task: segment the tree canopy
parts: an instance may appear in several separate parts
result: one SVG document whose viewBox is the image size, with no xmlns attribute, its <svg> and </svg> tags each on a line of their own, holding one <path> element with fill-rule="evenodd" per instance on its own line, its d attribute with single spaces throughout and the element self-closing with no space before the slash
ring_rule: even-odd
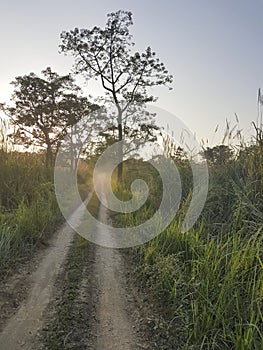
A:
<svg viewBox="0 0 263 350">
<path fill-rule="evenodd" d="M 75 72 L 83 74 L 89 79 L 92 78 L 99 79 L 106 92 L 112 99 L 117 111 L 115 120 L 118 130 L 118 140 L 121 141 L 124 135 L 123 131 L 125 115 L 132 108 L 137 104 L 141 105 L 150 102 L 156 101 L 156 98 L 149 92 L 149 88 L 160 85 L 169 86 L 172 81 L 172 77 L 168 72 L 163 63 L 156 57 L 156 53 L 152 51 L 151 47 L 147 47 L 145 51 L 141 53 L 132 51 L 133 44 L 129 28 L 133 24 L 131 12 L 119 10 L 119 11 L 108 14 L 108 18 L 104 29 L 96 26 L 91 29 L 80 29 L 76 28 L 70 31 L 64 31 L 61 35 L 62 43 L 60 47 L 62 52 L 72 54 L 75 59 Z M 139 120 L 143 124 L 146 124 L 142 114 Z M 123 157 L 122 149 L 120 149 L 119 156 L 121 161 Z M 121 166 L 119 172 L 121 176 Z"/>
<path fill-rule="evenodd" d="M 89 102 L 87 98 L 80 95 L 80 88 L 75 84 L 73 79 L 70 75 L 60 76 L 49 67 L 42 71 L 43 77 L 38 77 L 34 72 L 27 75 L 16 77 L 12 83 L 15 87 L 12 99 L 14 106 L 4 108 L 5 112 L 10 116 L 12 121 L 17 127 L 14 137 L 16 141 L 20 140 L 24 146 L 28 146 L 35 145 L 46 149 L 46 166 L 52 165 L 54 153 L 57 151 L 63 137 L 68 133 L 69 127 L 77 123 L 83 117 L 91 113 L 97 106 Z"/>
<path fill-rule="evenodd" d="M 207 161 L 209 165 L 219 165 L 221 166 L 227 163 L 232 160 L 234 156 L 234 152 L 233 151 L 229 146 L 225 145 L 218 145 L 211 148 L 207 147 L 203 152 L 203 156 Z"/>
</svg>

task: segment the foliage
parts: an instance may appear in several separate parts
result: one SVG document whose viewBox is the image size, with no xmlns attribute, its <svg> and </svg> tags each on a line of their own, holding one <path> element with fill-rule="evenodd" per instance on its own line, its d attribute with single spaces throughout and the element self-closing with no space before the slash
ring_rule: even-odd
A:
<svg viewBox="0 0 263 350">
<path fill-rule="evenodd" d="M 129 29 L 129 27 L 133 24 L 131 12 L 118 10 L 117 12 L 108 14 L 108 18 L 105 28 L 95 27 L 91 29 L 81 29 L 76 28 L 68 32 L 64 31 L 61 35 L 62 40 L 61 51 L 65 53 L 69 53 L 73 55 L 75 59 L 75 67 L 76 73 L 82 73 L 88 78 L 100 79 L 102 85 L 106 92 L 110 97 L 116 108 L 117 112 L 115 119 L 117 121 L 118 137 L 119 142 L 123 139 L 123 128 L 128 119 L 128 116 L 135 116 L 137 112 L 133 109 L 146 103 L 155 101 L 155 98 L 147 91 L 152 87 L 162 85 L 169 85 L 172 81 L 172 76 L 169 74 L 164 65 L 156 56 L 156 55 L 149 46 L 143 53 L 136 52 L 132 53 L 131 48 L 134 44 Z M 145 115 L 137 114 L 139 124 L 145 124 Z M 119 156 L 121 160 L 123 159 L 122 148 L 120 147 L 119 152 Z M 122 172 L 122 166 L 119 166 L 119 173 L 120 177 Z"/>
<path fill-rule="evenodd" d="M 43 155 L 31 153 L 12 152 L 8 153 L 0 150 L 0 259 L 0 276 L 11 272 L 13 267 L 20 261 L 28 258 L 40 243 L 44 243 L 62 221 L 62 217 L 57 202 L 53 182 L 53 168 L 45 168 L 45 160 Z M 81 162 L 78 170 L 78 182 L 80 194 L 85 199 L 89 190 L 87 183 L 90 176 L 86 164 Z M 69 198 L 69 205 L 71 202 L 71 198 Z"/>
<path fill-rule="evenodd" d="M 167 329 L 175 329 L 179 337 L 167 340 L 170 349 L 228 349 L 261 350 L 263 341 L 263 237 L 262 192 L 263 168 L 261 144 L 257 143 L 242 146 L 233 159 L 228 159 L 229 152 L 224 147 L 224 163 L 220 164 L 222 157 L 210 163 L 210 186 L 207 202 L 201 217 L 194 228 L 182 234 L 180 227 L 188 207 L 188 196 L 183 202 L 176 217 L 165 231 L 149 243 L 134 249 L 134 259 L 136 268 L 147 287 L 163 304 L 169 314 Z M 123 226 L 134 226 L 146 221 L 158 207 L 158 198 L 160 191 L 159 182 L 149 182 L 150 190 L 150 199 L 143 208 L 134 213 L 117 216 L 117 224 Z M 128 183 L 126 189 L 126 199 L 130 194 Z M 184 162 L 178 162 L 179 170 L 184 166 Z M 183 171 L 179 171 L 182 177 L 188 175 Z M 147 173 L 152 172 L 149 166 Z M 151 197 L 151 193 L 159 194 Z"/>
<path fill-rule="evenodd" d="M 44 242 L 48 235 L 52 233 L 61 220 L 61 215 L 57 204 L 52 181 L 52 171 L 44 166 L 44 161 L 43 156 L 31 153 L 18 153 L 20 152 L 7 153 L 1 150 L 0 155 L 0 181 L 1 185 L 0 190 L 0 266 L 1 264 L 0 274 L 9 273 L 14 265 L 20 260 L 25 258 L 32 253 L 35 248 L 40 242 Z"/>
<path fill-rule="evenodd" d="M 12 121 L 17 127 L 14 137 L 14 141 L 22 143 L 23 147 L 28 147 L 32 145 L 46 148 L 46 165 L 51 166 L 53 162 L 53 154 L 57 151 L 62 139 L 68 132 L 69 127 L 73 125 L 85 116 L 87 116 L 96 107 L 90 103 L 87 98 L 79 95 L 80 88 L 75 85 L 71 75 L 60 76 L 48 67 L 42 71 L 44 78 L 40 78 L 36 74 L 32 73 L 28 75 L 16 77 L 15 81 L 12 83 L 15 87 L 12 99 L 15 105 L 14 107 L 5 107 L 5 112 L 10 116 Z"/>
<path fill-rule="evenodd" d="M 219 145 L 212 148 L 208 147 L 203 151 L 203 155 L 204 157 L 210 165 L 216 165 L 214 164 L 221 166 L 232 160 L 234 156 L 234 152 L 233 151 L 229 146 L 223 145 Z"/>
</svg>

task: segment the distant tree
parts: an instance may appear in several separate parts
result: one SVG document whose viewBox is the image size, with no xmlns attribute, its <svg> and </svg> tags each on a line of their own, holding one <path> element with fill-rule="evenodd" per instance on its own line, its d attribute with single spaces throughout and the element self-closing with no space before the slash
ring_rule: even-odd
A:
<svg viewBox="0 0 263 350">
<path fill-rule="evenodd" d="M 156 98 L 149 93 L 148 88 L 155 86 L 163 85 L 168 86 L 172 81 L 172 76 L 168 72 L 165 67 L 156 56 L 156 55 L 149 46 L 143 54 L 138 52 L 132 53 L 131 48 L 134 44 L 129 29 L 132 24 L 132 13 L 120 10 L 116 12 L 108 14 L 108 18 L 105 28 L 101 28 L 96 26 L 90 30 L 77 28 L 68 32 L 64 31 L 61 35 L 62 40 L 61 51 L 65 53 L 69 53 L 73 55 L 75 59 L 75 69 L 76 73 L 81 73 L 90 78 L 100 79 L 102 85 L 106 92 L 112 99 L 116 107 L 116 123 L 118 130 L 118 141 L 123 140 L 124 134 L 124 124 L 127 119 L 125 115 L 136 104 L 144 104 L 148 102 L 156 101 Z M 119 160 L 123 161 L 123 150 L 120 146 L 119 151 Z M 122 164 L 118 168 L 118 172 L 119 180 L 122 176 Z M 145 125 L 143 114 L 138 121 Z"/>
<path fill-rule="evenodd" d="M 62 140 L 67 133 L 70 127 L 75 124 L 82 118 L 92 112 L 97 106 L 89 102 L 87 98 L 79 95 L 80 87 L 76 86 L 73 79 L 70 75 L 60 76 L 48 67 L 42 71 L 44 78 L 39 77 L 33 73 L 27 75 L 16 77 L 12 84 L 16 87 L 11 99 L 14 103 L 14 107 L 3 107 L 6 113 L 17 127 L 16 132 L 13 136 L 16 141 L 21 143 L 26 147 L 35 145 L 46 149 L 46 167 L 52 166 L 54 155 L 58 149 Z"/>
<path fill-rule="evenodd" d="M 212 148 L 207 147 L 203 152 L 203 157 L 207 160 L 208 164 L 213 165 L 222 165 L 227 163 L 231 160 L 232 160 L 234 156 L 234 152 L 233 151 L 229 146 L 223 145 L 218 145 Z"/>
</svg>

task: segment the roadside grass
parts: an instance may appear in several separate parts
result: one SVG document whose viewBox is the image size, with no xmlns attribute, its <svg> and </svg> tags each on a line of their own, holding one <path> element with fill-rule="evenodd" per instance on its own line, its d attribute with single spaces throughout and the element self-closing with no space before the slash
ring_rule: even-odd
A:
<svg viewBox="0 0 263 350">
<path fill-rule="evenodd" d="M 210 188 L 207 202 L 201 217 L 194 227 L 186 232 L 181 232 L 181 225 L 187 209 L 187 196 L 192 192 L 186 191 L 185 201 L 179 210 L 176 217 L 165 231 L 149 243 L 134 249 L 135 269 L 148 288 L 163 304 L 170 314 L 168 328 L 177 329 L 181 336 L 175 338 L 173 344 L 169 338 L 170 349 L 205 350 L 212 349 L 261 350 L 263 342 L 263 219 L 262 215 L 263 167 L 263 153 L 260 145 L 241 149 L 235 160 L 223 165 L 214 164 L 210 166 Z M 135 226 L 145 221 L 158 205 L 154 196 L 150 194 L 149 199 L 150 204 L 134 213 L 117 216 L 116 221 L 123 226 Z M 150 193 L 159 194 L 158 182 L 150 182 Z M 125 184 L 119 187 L 120 192 Z M 128 185 L 125 191 L 129 191 Z"/>
<path fill-rule="evenodd" d="M 173 326 L 185 333 L 185 337 L 181 345 L 181 349 L 261 349 L 263 341 L 263 327 L 262 304 L 263 296 L 262 233 L 263 225 L 248 238 L 244 238 L 244 232 L 232 229 L 228 235 L 222 234 L 212 238 L 207 238 L 207 233 L 201 226 L 186 233 L 181 233 L 179 224 L 174 221 L 167 230 L 147 246 L 139 249 L 142 265 L 142 272 L 148 284 L 157 297 L 161 297 L 173 311 L 175 319 Z"/>
<path fill-rule="evenodd" d="M 44 167 L 43 163 L 42 156 L 37 154 L 13 152 L 7 153 L 0 150 L 0 181 L 2 185 L 0 191 L 0 275 L 3 276 L 11 272 L 16 263 L 28 257 L 39 243 L 44 243 L 46 239 L 55 229 L 62 219 L 56 200 L 55 196 L 51 170 Z"/>
<path fill-rule="evenodd" d="M 45 243 L 50 236 L 63 221 L 63 218 L 57 203 L 53 181 L 53 168 L 45 168 L 43 155 L 34 153 L 6 152 L 0 149 L 0 181 L 1 185 L 0 190 L 0 276 L 3 277 L 12 272 L 17 263 L 28 259 L 38 246 Z M 89 190 L 87 183 L 87 173 L 85 165 L 82 163 L 78 176 L 78 180 L 80 195 L 85 198 Z"/>
</svg>

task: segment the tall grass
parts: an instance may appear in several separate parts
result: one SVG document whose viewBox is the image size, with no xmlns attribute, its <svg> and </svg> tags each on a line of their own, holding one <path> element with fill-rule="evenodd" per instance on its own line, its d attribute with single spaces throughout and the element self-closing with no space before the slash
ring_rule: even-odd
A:
<svg viewBox="0 0 263 350">
<path fill-rule="evenodd" d="M 3 149 L 0 152 L 0 256 L 0 274 L 8 273 L 19 260 L 27 258 L 41 242 L 45 242 L 48 237 L 54 232 L 57 226 L 62 220 L 62 216 L 57 203 L 54 186 L 54 169 L 50 168 L 46 168 L 43 154 L 28 152 L 8 152 Z M 86 198 L 89 191 L 89 187 L 88 182 L 90 178 L 90 170 L 85 162 L 81 161 L 79 166 L 78 173 L 78 185 L 80 194 L 82 198 Z M 70 211 L 72 206 L 72 197 L 68 197 Z"/>
<path fill-rule="evenodd" d="M 263 150 L 258 142 L 247 146 L 242 146 L 233 158 L 223 164 L 215 162 L 209 166 L 210 178 L 210 187 L 206 205 L 201 218 L 192 229 L 184 233 L 180 233 L 180 225 L 187 209 L 187 195 L 175 219 L 163 233 L 147 244 L 135 249 L 136 263 L 140 265 L 139 269 L 148 286 L 170 311 L 171 316 L 168 327 L 175 329 L 181 335 L 168 344 L 170 349 L 212 349 L 261 350 L 263 345 L 263 200 Z M 144 221 L 151 215 L 153 209 L 154 195 L 149 195 L 151 203 L 138 212 L 119 216 L 118 220 L 122 225 L 132 226 Z M 158 182 L 150 181 L 151 192 L 155 194 L 160 192 Z M 180 175 L 185 176 L 183 170 Z"/>
<path fill-rule="evenodd" d="M 0 153 L 0 242 L 0 273 L 7 273 L 17 261 L 22 259 L 28 256 L 39 242 L 43 242 L 61 220 L 61 216 L 57 204 L 55 196 L 51 170 L 44 167 L 42 156 L 32 153 L 6 152 L 2 150 Z"/>
<path fill-rule="evenodd" d="M 238 230 L 233 227 L 231 231 L 222 233 L 215 237 L 209 238 L 203 225 L 186 233 L 181 233 L 178 222 L 174 221 L 166 231 L 146 247 L 141 248 L 139 253 L 143 260 L 145 275 L 155 293 L 167 301 L 168 299 L 177 321 L 172 325 L 185 331 L 184 338 L 180 348 L 189 349 L 261 349 L 263 338 L 262 324 L 263 320 L 262 311 L 263 290 L 262 247 L 262 233 L 263 225 L 248 237 L 242 229 Z"/>
</svg>

